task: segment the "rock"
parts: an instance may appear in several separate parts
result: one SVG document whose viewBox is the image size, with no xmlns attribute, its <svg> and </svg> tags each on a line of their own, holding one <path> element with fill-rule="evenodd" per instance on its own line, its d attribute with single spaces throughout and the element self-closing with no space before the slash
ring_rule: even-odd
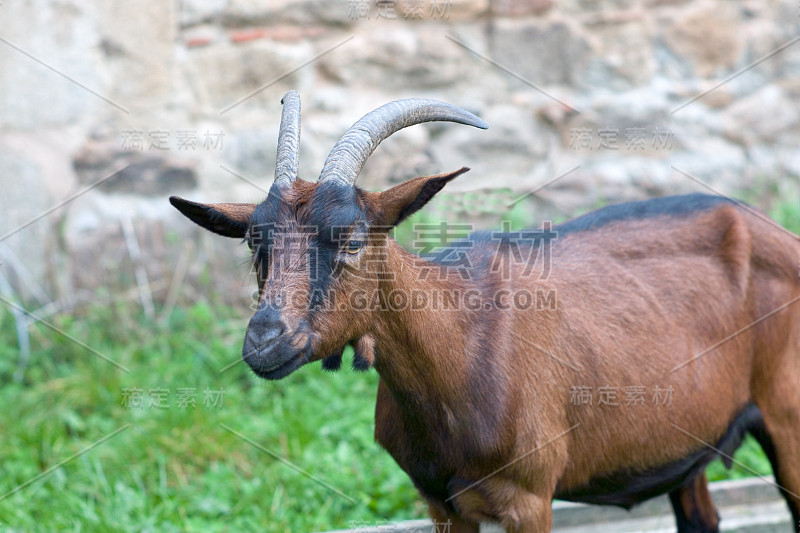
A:
<svg viewBox="0 0 800 533">
<path fill-rule="evenodd" d="M 782 170 L 794 178 L 794 180 L 800 180 L 800 155 L 794 151 L 788 151 L 788 150 L 783 153 L 780 163 Z"/>
<path fill-rule="evenodd" d="M 220 17 L 228 7 L 229 0 L 182 0 L 178 5 L 181 26 L 186 27 L 193 26 L 198 24 L 211 22 L 215 18 Z"/>
<path fill-rule="evenodd" d="M 228 136 L 223 156 L 224 164 L 263 187 L 267 189 L 274 179 L 279 119 L 279 117 L 270 129 L 247 129 L 234 132 Z M 301 160 L 303 155 L 301 150 Z"/>
<path fill-rule="evenodd" d="M 572 113 L 559 127 L 563 146 L 567 149 L 583 154 L 594 151 L 607 152 L 616 152 L 619 157 L 624 152 L 661 157 L 666 152 L 674 150 L 680 146 L 681 139 L 676 135 L 667 111 L 668 107 L 665 99 L 654 96 L 652 92 L 646 89 L 638 89 L 619 94 L 599 96 L 588 104 L 581 113 Z"/>
<path fill-rule="evenodd" d="M 288 88 L 301 88 L 309 84 L 314 72 L 315 65 L 308 65 L 304 68 L 298 68 L 314 56 L 315 51 L 311 43 L 289 44 L 261 39 L 234 44 L 222 43 L 215 46 L 191 49 L 187 58 L 188 83 L 195 92 L 195 96 L 210 113 L 217 112 L 231 120 L 262 105 L 266 102 L 278 102 Z"/>
<path fill-rule="evenodd" d="M 534 109 L 522 110 L 512 105 L 498 105 L 485 110 L 481 115 L 491 126 L 485 131 L 462 127 L 447 127 L 434 141 L 431 150 L 439 172 L 460 166 L 469 166 L 472 170 L 447 187 L 451 190 L 472 190 L 500 185 L 519 191 L 531 187 L 554 177 L 561 167 L 548 165 L 549 158 L 558 158 L 558 140 L 555 132 L 536 121 Z"/>
<path fill-rule="evenodd" d="M 464 75 L 465 61 L 469 61 L 454 44 L 445 38 L 440 29 L 432 27 L 422 31 L 413 31 L 410 25 L 386 21 L 374 21 L 351 42 L 341 49 L 320 59 L 318 63 L 320 69 L 326 77 L 338 83 L 353 86 L 374 86 L 389 91 L 394 91 L 399 87 L 415 87 L 424 89 L 452 85 Z"/>
<path fill-rule="evenodd" d="M 600 2 L 593 0 L 560 0 L 557 4 L 558 8 L 564 12 L 579 15 L 597 13 L 605 11 L 618 11 L 628 9 L 642 2 L 639 0 L 607 0 Z"/>
<path fill-rule="evenodd" d="M 184 30 L 181 34 L 182 40 L 187 47 L 191 48 L 210 45 L 210 44 L 221 41 L 226 36 L 219 28 L 214 25 L 208 24 L 198 25 Z"/>
<path fill-rule="evenodd" d="M 402 25 L 391 22 L 375 21 L 365 32 L 357 35 L 355 39 L 336 52 L 321 58 L 318 63 L 323 74 L 336 82 L 354 87 L 374 86 L 387 91 L 394 91 L 402 87 L 416 87 L 420 89 L 449 86 L 462 79 L 471 59 L 457 46 L 445 38 L 440 29 L 432 26 L 422 31 L 412 31 L 409 25 Z"/>
<path fill-rule="evenodd" d="M 661 161 L 646 157 L 630 154 L 624 157 L 614 154 L 604 153 L 595 158 L 582 161 L 580 169 L 570 176 L 570 181 L 565 179 L 565 185 L 571 185 L 552 197 L 555 203 L 572 211 L 578 208 L 588 209 L 600 203 L 605 204 L 639 200 L 655 196 L 687 193 L 696 190 L 691 182 L 676 179 L 675 172 Z M 586 198 L 593 199 L 595 202 L 587 202 Z"/>
<path fill-rule="evenodd" d="M 695 191 L 713 194 L 715 190 L 722 194 L 735 195 L 748 187 L 746 176 L 747 162 L 745 151 L 739 146 L 717 137 L 692 139 L 687 145 L 688 149 L 671 154 L 670 165 L 692 176 L 694 180 L 676 171 L 673 175 L 676 180 L 692 183 L 696 185 Z M 698 180 L 710 188 L 710 189 L 694 181 Z"/>
<path fill-rule="evenodd" d="M 229 27 L 237 27 L 255 25 L 291 24 L 304 26 L 321 24 L 326 25 L 340 26 L 352 24 L 355 20 L 351 15 L 353 2 L 333 2 L 326 0 L 272 0 L 265 2 L 258 0 L 229 0 L 228 6 L 222 14 L 222 22 Z"/>
<path fill-rule="evenodd" d="M 98 30 L 107 50 L 113 50 L 111 57 L 104 61 L 109 82 L 109 92 L 106 96 L 132 113 L 139 113 L 144 109 L 170 101 L 173 97 L 173 72 L 174 60 L 173 47 L 177 38 L 176 27 L 173 23 L 173 6 L 167 2 L 113 2 L 98 4 Z"/>
<path fill-rule="evenodd" d="M 0 115 L 0 129 L 33 130 L 44 128 L 65 127 L 79 122 L 92 114 L 119 111 L 102 98 L 117 100 L 112 92 L 99 46 L 100 37 L 90 14 L 78 6 L 40 0 L 35 2 L 12 2 L 0 6 L 0 11 L 4 20 L 0 57 L 0 107 L 4 110 Z"/>
<path fill-rule="evenodd" d="M 81 185 L 93 185 L 104 179 L 97 189 L 106 193 L 131 194 L 163 198 L 178 191 L 192 189 L 197 185 L 197 178 L 191 162 L 150 151 L 130 151 L 119 148 L 117 144 L 110 141 L 101 141 L 91 140 L 77 152 L 72 164 Z"/>
<path fill-rule="evenodd" d="M 491 9 L 493 14 L 497 16 L 513 17 L 514 16 L 522 16 L 534 14 L 538 15 L 548 11 L 553 5 L 553 0 L 492 0 Z"/>
<path fill-rule="evenodd" d="M 0 195 L 0 209 L 4 215 L 0 219 L 0 248 L 9 247 L 17 257 L 22 258 L 25 266 L 37 281 L 43 281 L 47 272 L 47 261 L 42 256 L 43 250 L 47 250 L 51 253 L 55 252 L 56 235 L 53 230 L 54 224 L 63 214 L 63 209 L 29 225 L 30 221 L 46 212 L 57 204 L 57 200 L 50 194 L 38 165 L 33 161 L 9 149 L 8 145 L 0 144 L 0 176 L 13 177 L 13 179 L 3 179 L 2 184 L 3 191 Z M 11 275 L 12 266 L 0 266 L 7 275 Z M 0 262 L 3 256 L 0 252 Z"/>
<path fill-rule="evenodd" d="M 677 54 L 685 57 L 692 63 L 696 76 L 708 77 L 725 73 L 737 65 L 742 51 L 741 26 L 740 13 L 735 3 L 712 2 L 698 2 L 678 18 L 664 30 L 664 38 L 671 49 Z"/>
<path fill-rule="evenodd" d="M 365 17 L 363 11 L 359 21 L 387 18 L 381 11 L 382 10 L 392 18 L 398 21 L 411 22 L 434 21 L 445 22 L 455 22 L 479 19 L 489 12 L 490 0 L 378 0 Z"/>
<path fill-rule="evenodd" d="M 643 15 L 642 10 L 625 12 L 636 15 L 628 20 L 598 23 L 590 25 L 588 36 L 596 45 L 586 68 L 586 73 L 582 79 L 583 85 L 589 87 L 610 87 L 625 89 L 648 84 L 657 69 L 651 39 L 652 29 Z"/>
<path fill-rule="evenodd" d="M 123 246 L 114 253 L 88 249 L 120 238 L 117 219 L 123 211 L 147 229 L 150 219 L 184 231 L 182 238 L 203 243 L 199 262 L 223 255 L 209 244 L 219 242 L 188 224 L 164 199 L 175 192 L 200 201 L 260 201 L 272 181 L 282 95 L 289 89 L 299 90 L 303 102 L 300 177 L 315 180 L 332 145 L 359 116 L 389 101 L 407 97 L 435 98 L 461 106 L 489 120 L 488 132 L 449 123 L 431 123 L 402 130 L 380 146 L 364 168 L 358 185 L 377 191 L 414 175 L 437 173 L 467 165 L 473 170 L 448 185 L 447 191 L 532 190 L 577 166 L 581 167 L 531 197 L 533 213 L 569 212 L 595 204 L 704 188 L 669 167 L 673 164 L 725 193 L 753 187 L 784 197 L 800 176 L 800 158 L 793 155 L 800 144 L 800 44 L 794 43 L 721 85 L 727 76 L 790 42 L 796 33 L 797 5 L 779 0 L 728 2 L 709 0 L 346 0 L 183 0 L 179 2 L 77 2 L 31 0 L 2 3 L 0 14 L 6 20 L 0 48 L 0 176 L 6 194 L 0 196 L 7 222 L 19 223 L 96 182 L 127 162 L 127 169 L 6 241 L 22 257 L 34 257 L 46 247 L 45 267 L 37 271 L 47 282 L 80 270 L 80 286 L 90 287 L 132 274 L 113 270 L 127 256 Z M 178 130 L 196 132 L 198 148 L 192 151 L 178 148 Z M 151 132 L 170 136 L 162 150 L 151 146 Z M 167 256 L 156 247 L 147 258 L 154 267 Z M 216 286 L 232 269 L 222 264 L 212 278 Z M 125 137 L 123 131 L 141 131 L 140 147 Z M 205 133 L 221 135 L 211 148 L 203 148 Z M 573 145 L 582 130 L 589 130 L 589 145 Z M 66 235 L 53 244 L 55 221 Z M 91 269 L 101 257 L 101 274 Z"/>
<path fill-rule="evenodd" d="M 551 21 L 543 22 L 527 20 L 520 21 L 502 19 L 496 21 L 491 38 L 491 57 L 530 82 L 540 85 L 557 84 L 572 85 L 578 78 L 589 56 L 590 48 L 586 40 L 567 23 L 560 21 Z M 513 82 L 514 86 L 525 82 Z"/>
<path fill-rule="evenodd" d="M 490 0 L 451 0 L 452 7 L 451 8 L 452 16 L 446 20 L 458 21 L 478 19 L 490 11 Z M 432 8 L 428 14 L 428 19 L 434 19 L 437 11 Z M 525 0 L 530 3 L 541 3 L 549 0 Z M 447 4 L 446 0 L 445 1 L 439 0 L 439 4 Z"/>
<path fill-rule="evenodd" d="M 787 97 L 784 91 L 776 85 L 768 85 L 748 96 L 738 100 L 729 106 L 723 113 L 723 130 L 726 137 L 740 143 L 748 146 L 759 143 L 776 141 L 788 130 L 796 131 L 800 125 L 800 112 L 797 108 L 794 100 Z"/>
</svg>

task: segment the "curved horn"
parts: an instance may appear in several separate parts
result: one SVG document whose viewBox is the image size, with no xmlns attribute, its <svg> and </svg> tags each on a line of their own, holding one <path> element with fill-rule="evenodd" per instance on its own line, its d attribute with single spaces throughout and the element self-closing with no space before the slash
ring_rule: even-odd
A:
<svg viewBox="0 0 800 533">
<path fill-rule="evenodd" d="M 293 182 L 297 177 L 298 171 L 300 128 L 300 98 L 298 93 L 292 90 L 286 93 L 281 102 L 283 106 L 278 142 L 274 185 L 282 186 Z"/>
<path fill-rule="evenodd" d="M 488 124 L 476 116 L 460 108 L 440 101 L 424 99 L 405 99 L 388 103 L 369 113 L 353 124 L 334 146 L 326 160 L 318 181 L 334 180 L 352 186 L 367 159 L 382 141 L 399 130 L 420 123 L 432 121 L 449 121 L 473 126 L 482 129 L 488 129 Z"/>
</svg>

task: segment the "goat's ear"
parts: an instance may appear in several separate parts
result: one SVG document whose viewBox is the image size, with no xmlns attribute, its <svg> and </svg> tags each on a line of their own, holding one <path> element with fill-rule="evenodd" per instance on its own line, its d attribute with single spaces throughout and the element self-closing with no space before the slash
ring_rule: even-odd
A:
<svg viewBox="0 0 800 533">
<path fill-rule="evenodd" d="M 452 172 L 430 176 L 414 178 L 380 193 L 369 193 L 369 201 L 376 218 L 373 222 L 379 225 L 391 227 L 396 225 L 420 209 L 451 180 L 471 169 L 464 167 L 460 169 Z"/>
<path fill-rule="evenodd" d="M 189 201 L 173 195 L 170 199 L 170 203 L 188 218 L 205 229 L 227 237 L 244 238 L 248 229 L 250 217 L 257 206 L 253 204 L 225 203 L 206 204 Z"/>
</svg>

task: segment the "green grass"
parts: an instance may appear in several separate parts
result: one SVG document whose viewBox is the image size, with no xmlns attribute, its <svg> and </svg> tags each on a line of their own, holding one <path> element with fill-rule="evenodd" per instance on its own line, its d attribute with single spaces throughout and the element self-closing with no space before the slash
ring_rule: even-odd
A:
<svg viewBox="0 0 800 533">
<path fill-rule="evenodd" d="M 770 464 L 766 456 L 758 444 L 753 437 L 748 435 L 741 446 L 734 455 L 735 462 L 730 470 L 727 469 L 719 458 L 710 463 L 706 471 L 709 481 L 718 481 L 728 479 L 737 479 L 749 477 L 756 475 L 771 475 L 772 472 Z"/>
<path fill-rule="evenodd" d="M 377 377 L 374 371 L 362 374 L 345 369 L 337 373 L 325 373 L 315 364 L 278 383 L 259 380 L 241 363 L 220 374 L 220 369 L 238 360 L 247 316 L 230 308 L 200 304 L 175 310 L 166 326 L 143 318 L 134 305 L 121 303 L 52 318 L 54 324 L 66 334 L 98 351 L 94 353 L 66 336 L 38 324 L 30 327 L 33 351 L 23 384 L 12 381 L 18 355 L 13 318 L 7 307 L 0 307 L 0 469 L 0 530 L 49 531 L 318 531 L 425 516 L 424 507 L 407 477 L 373 441 L 373 414 Z M 707 469 L 712 480 L 770 473 L 769 464 L 757 444 L 749 438 L 734 456 L 738 464 L 729 472 L 717 460 Z M 123 396 L 133 388 L 141 389 L 146 403 L 152 389 L 166 389 L 168 408 L 123 406 Z M 789 229 L 800 233 L 800 207 L 781 203 L 770 213 Z M 178 407 L 178 388 L 195 388 L 196 407 Z M 203 405 L 204 390 L 223 390 L 222 406 Z M 126 429 L 61 466 L 56 466 L 122 427 Z M 513 227 L 525 226 L 524 212 L 512 212 Z M 411 238 L 408 228 L 402 228 L 397 236 L 406 242 Z M 6 493 L 38 476 L 42 476 L 10 496 Z M 127 368 L 126 372 L 103 360 L 98 353 Z M 228 430 L 225 426 L 257 444 L 262 450 Z M 307 472 L 300 473 L 280 458 Z"/>
<path fill-rule="evenodd" d="M 145 320 L 129 307 L 93 309 L 81 316 L 58 318 L 55 325 L 130 370 L 126 373 L 66 337 L 38 325 L 31 328 L 34 348 L 24 384 L 10 380 L 18 357 L 11 314 L 0 310 L 0 401 L 4 407 L 0 416 L 0 497 L 119 428 L 128 428 L 0 502 L 0 525 L 31 531 L 142 531 L 314 531 L 423 516 L 424 510 L 408 478 L 373 441 L 373 414 L 377 377 L 374 372 L 359 374 L 347 369 L 331 375 L 314 365 L 279 383 L 257 380 L 242 363 L 221 374 L 220 369 L 239 359 L 246 318 L 230 310 L 197 305 L 175 311 L 167 328 Z M 168 408 L 147 406 L 150 389 L 167 389 Z M 178 388 L 196 388 L 196 407 L 178 407 Z M 142 389 L 146 405 L 137 409 L 121 404 L 132 388 Z M 223 391 L 222 406 L 203 405 L 204 389 Z M 277 459 L 273 453 L 348 496 L 349 500 Z M 263 451 L 224 428 L 223 424 L 267 450 Z"/>
</svg>

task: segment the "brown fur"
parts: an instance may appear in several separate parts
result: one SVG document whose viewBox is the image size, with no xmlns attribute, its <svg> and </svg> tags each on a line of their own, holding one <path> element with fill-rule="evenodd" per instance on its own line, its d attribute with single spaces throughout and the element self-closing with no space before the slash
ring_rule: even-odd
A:
<svg viewBox="0 0 800 533">
<path fill-rule="evenodd" d="M 602 230 L 568 235 L 553 251 L 554 270 L 549 280 L 533 282 L 557 290 L 558 310 L 549 313 L 523 312 L 502 317 L 503 328 L 491 331 L 492 364 L 499 368 L 490 379 L 469 370 L 487 365 L 485 352 L 472 348 L 483 314 L 462 312 L 456 317 L 436 313 L 380 315 L 376 321 L 377 367 L 382 379 L 376 411 L 376 437 L 414 478 L 420 457 L 435 462 L 448 476 L 476 482 L 502 465 L 519 459 L 506 469 L 453 498 L 451 512 L 474 523 L 491 517 L 515 531 L 549 531 L 548 505 L 552 495 L 587 483 L 594 477 L 623 470 L 640 471 L 679 460 L 704 446 L 672 424 L 712 445 L 722 436 L 736 412 L 752 400 L 763 410 L 770 433 L 778 436 L 782 480 L 795 495 L 800 491 L 800 441 L 793 433 L 800 421 L 800 399 L 795 387 L 800 371 L 797 331 L 799 306 L 790 306 L 672 373 L 672 369 L 800 294 L 794 271 L 800 252 L 797 240 L 767 227 L 751 214 L 728 205 L 687 219 L 665 217 L 620 223 Z M 669 409 L 625 407 L 582 409 L 567 404 L 571 385 L 599 387 L 610 384 L 674 387 L 673 404 Z M 406 275 L 396 282 L 399 287 L 413 284 L 414 260 L 399 248 L 391 247 L 387 268 Z M 482 431 L 484 415 L 497 421 L 478 449 L 462 449 L 453 443 L 471 439 L 462 432 Z M 492 383 L 486 405 L 476 404 L 465 392 Z M 426 290 L 446 290 L 459 280 L 451 279 L 437 286 L 432 280 Z M 759 240 L 753 255 L 750 236 L 768 232 L 770 238 Z M 397 420 L 424 428 L 419 435 Z M 548 442 L 576 425 L 564 438 Z M 554 354 L 580 372 L 547 355 Z M 423 404 L 442 407 L 419 410 Z"/>
</svg>

